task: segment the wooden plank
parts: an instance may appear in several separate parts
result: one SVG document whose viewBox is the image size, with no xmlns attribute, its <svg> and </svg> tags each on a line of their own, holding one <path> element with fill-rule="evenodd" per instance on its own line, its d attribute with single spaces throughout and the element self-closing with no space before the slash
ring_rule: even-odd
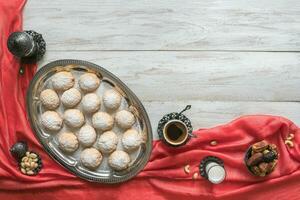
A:
<svg viewBox="0 0 300 200">
<path fill-rule="evenodd" d="M 42 65 L 50 61 L 67 58 L 81 59 L 93 62 L 104 67 L 116 75 L 123 81 L 144 101 L 184 101 L 188 100 L 207 101 L 275 101 L 279 102 L 286 101 L 292 102 L 296 101 L 300 101 L 300 53 L 258 52 L 177 52 L 147 52 L 136 51 L 124 52 L 111 52 L 89 51 L 78 52 L 48 51 L 45 60 L 39 65 Z"/>
<path fill-rule="evenodd" d="M 49 50 L 205 50 L 256 51 L 300 51 L 300 0 L 275 0 L 269 1 L 253 0 L 249 1 L 225 0 L 191 0 L 183 2 L 178 0 L 166 1 L 157 0 L 149 1 L 134 0 L 130 1 L 112 0 L 107 1 L 101 0 L 81 0 L 76 2 L 69 0 L 29 0 L 25 10 L 25 29 L 32 29 L 44 34 Z"/>
<path fill-rule="evenodd" d="M 151 121 L 153 131 L 154 139 L 158 139 L 157 130 L 157 126 L 158 122 L 162 117 L 165 114 L 172 112 L 178 112 L 182 110 L 186 105 L 191 104 L 192 106 L 191 110 L 185 112 L 185 115 L 190 119 L 195 130 L 202 128 L 208 128 L 227 123 L 243 115 L 262 114 L 266 114 L 282 116 L 287 118 L 291 120 L 296 124 L 300 125 L 300 106 L 300 102 L 240 102 L 204 101 L 195 100 L 191 101 L 175 101 L 161 102 L 159 101 L 155 102 L 143 101 Z"/>
</svg>

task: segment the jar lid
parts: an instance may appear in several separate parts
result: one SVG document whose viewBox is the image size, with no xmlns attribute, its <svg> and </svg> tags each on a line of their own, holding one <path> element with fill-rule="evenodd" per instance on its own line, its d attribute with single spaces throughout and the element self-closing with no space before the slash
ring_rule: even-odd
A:
<svg viewBox="0 0 300 200">
<path fill-rule="evenodd" d="M 226 177 L 226 172 L 225 170 L 223 161 L 219 158 L 212 156 L 206 156 L 200 163 L 199 168 L 201 176 L 208 180 L 212 183 L 214 184 L 218 184 L 224 181 Z"/>
<path fill-rule="evenodd" d="M 226 175 L 225 169 L 221 166 L 219 165 L 218 165 L 211 167 L 208 172 L 207 170 L 208 179 L 209 181 L 215 184 L 219 184 L 220 183 L 225 179 Z"/>
</svg>

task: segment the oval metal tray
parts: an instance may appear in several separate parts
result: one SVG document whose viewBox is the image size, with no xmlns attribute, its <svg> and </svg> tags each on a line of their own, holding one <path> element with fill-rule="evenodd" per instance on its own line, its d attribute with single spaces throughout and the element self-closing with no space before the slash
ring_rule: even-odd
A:
<svg viewBox="0 0 300 200">
<path fill-rule="evenodd" d="M 152 131 L 149 119 L 145 109 L 142 104 L 136 96 L 123 82 L 110 72 L 95 64 L 86 61 L 76 60 L 57 60 L 46 65 L 37 72 L 31 82 L 27 94 L 27 113 L 31 126 L 34 131 L 36 136 L 48 154 L 64 167 L 79 177 L 91 181 L 110 184 L 123 182 L 135 176 L 144 168 L 150 156 L 152 148 Z M 69 155 L 59 150 L 55 135 L 57 134 L 50 133 L 43 129 L 40 120 L 40 115 L 45 111 L 39 99 L 39 95 L 43 89 L 51 88 L 51 78 L 55 73 L 61 71 L 70 71 L 75 77 L 87 72 L 94 72 L 101 80 L 100 86 L 96 93 L 101 93 L 104 89 L 100 87 L 113 88 L 119 92 L 123 96 L 121 107 L 125 107 L 131 111 L 136 117 L 136 123 L 134 124 L 134 128 L 138 129 L 143 136 L 144 141 L 139 149 L 129 155 L 132 160 L 129 167 L 125 170 L 121 171 L 113 171 L 107 164 L 107 156 L 104 156 L 103 160 L 99 168 L 94 171 L 89 170 L 80 164 L 79 157 L 82 146 L 73 154 Z M 62 112 L 64 106 L 60 105 L 56 112 Z M 62 131 L 69 129 L 64 125 Z M 114 127 L 114 131 L 119 132 L 118 128 Z M 119 141 L 118 149 L 122 148 Z M 85 119 L 89 122 L 89 116 Z M 105 110 L 102 105 L 101 111 Z"/>
</svg>

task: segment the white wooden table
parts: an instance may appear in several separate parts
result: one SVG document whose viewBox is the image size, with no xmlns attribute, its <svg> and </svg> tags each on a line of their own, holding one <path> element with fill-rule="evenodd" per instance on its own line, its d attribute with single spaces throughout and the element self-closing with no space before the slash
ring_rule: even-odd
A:
<svg viewBox="0 0 300 200">
<path fill-rule="evenodd" d="M 250 114 L 265 114 L 282 115 L 300 124 L 300 0 L 198 0 L 178 1 L 106 0 L 29 0 L 25 8 L 24 21 L 24 28 L 35 30 L 42 33 L 47 43 L 47 54 L 40 66 L 54 60 L 70 58 L 91 61 L 104 67 L 116 75 L 135 92 L 147 109 L 153 127 L 154 137 L 157 138 L 156 128 L 159 120 L 164 114 L 182 109 L 189 103 L 193 108 L 185 114 L 191 119 L 194 129 L 211 127 L 228 122 L 241 115 Z"/>
</svg>

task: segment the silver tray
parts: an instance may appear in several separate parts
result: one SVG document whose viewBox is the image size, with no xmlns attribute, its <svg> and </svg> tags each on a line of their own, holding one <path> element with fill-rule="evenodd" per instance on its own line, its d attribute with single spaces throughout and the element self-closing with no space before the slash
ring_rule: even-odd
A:
<svg viewBox="0 0 300 200">
<path fill-rule="evenodd" d="M 123 82 L 110 72 L 95 64 L 86 61 L 76 60 L 57 60 L 46 65 L 37 72 L 31 82 L 27 94 L 27 113 L 31 126 L 34 131 L 36 136 L 48 154 L 55 160 L 71 172 L 81 178 L 91 181 L 110 184 L 123 182 L 137 175 L 145 166 L 150 156 L 152 149 L 152 131 L 149 119 L 145 109 L 142 104 L 136 96 Z M 123 96 L 121 106 L 126 107 L 136 116 L 136 123 L 134 124 L 134 128 L 138 129 L 143 136 L 144 141 L 139 149 L 134 152 L 129 154 L 132 160 L 129 167 L 125 170 L 121 171 L 115 171 L 109 168 L 107 164 L 107 156 L 104 157 L 100 167 L 93 171 L 87 169 L 82 166 L 78 158 L 82 147 L 80 147 L 73 155 L 66 154 L 59 149 L 55 135 L 57 134 L 50 133 L 43 129 L 40 120 L 40 115 L 45 111 L 39 99 L 40 94 L 43 89 L 51 88 L 50 83 L 51 78 L 55 73 L 61 71 L 71 71 L 75 77 L 86 72 L 93 72 L 101 79 L 101 83 L 97 93 L 101 93 L 102 87 L 114 88 Z M 56 112 L 62 112 L 64 106 L 60 105 Z M 69 128 L 64 125 L 62 131 Z M 117 127 L 114 127 L 114 131 L 118 132 Z M 119 141 L 118 149 L 122 148 Z M 106 109 L 102 106 L 101 110 Z M 87 122 L 90 120 L 87 116 Z"/>
</svg>

